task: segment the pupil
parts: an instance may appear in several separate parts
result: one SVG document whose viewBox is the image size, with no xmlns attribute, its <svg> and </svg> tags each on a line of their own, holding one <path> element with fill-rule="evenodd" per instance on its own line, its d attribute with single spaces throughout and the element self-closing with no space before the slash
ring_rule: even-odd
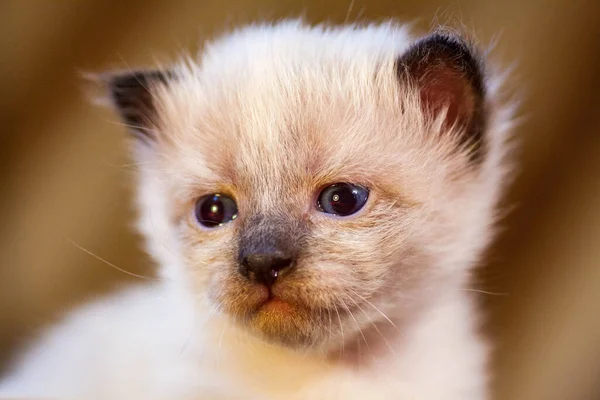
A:
<svg viewBox="0 0 600 400">
<path fill-rule="evenodd" d="M 332 197 L 331 205 L 334 211 L 342 215 L 351 214 L 354 210 L 357 204 L 357 201 L 355 195 L 355 190 L 347 188 L 340 188 L 335 191 Z"/>
<path fill-rule="evenodd" d="M 323 189 L 319 195 L 316 206 L 318 210 L 327 214 L 332 214 L 340 216 L 347 216 L 355 213 L 362 208 L 368 199 L 369 191 L 365 187 L 343 182 L 335 183 Z"/>
<path fill-rule="evenodd" d="M 226 195 L 215 194 L 211 194 L 198 199 L 194 211 L 197 222 L 204 226 L 211 228 L 217 227 L 229 222 L 237 218 L 237 207 L 235 201 Z"/>
<path fill-rule="evenodd" d="M 208 199 L 201 204 L 200 214 L 203 224 L 209 226 L 214 226 L 218 225 L 222 223 L 224 219 L 224 207 L 223 203 L 218 196 L 214 196 L 210 199 Z"/>
</svg>

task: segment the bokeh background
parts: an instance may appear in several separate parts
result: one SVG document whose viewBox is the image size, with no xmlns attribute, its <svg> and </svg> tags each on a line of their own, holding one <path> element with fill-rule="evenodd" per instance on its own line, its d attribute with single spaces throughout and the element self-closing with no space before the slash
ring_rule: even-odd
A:
<svg viewBox="0 0 600 400">
<path fill-rule="evenodd" d="M 80 72 L 148 65 L 174 58 L 180 51 L 197 49 L 204 40 L 245 22 L 303 15 L 310 22 L 396 18 L 415 22 L 417 28 L 426 32 L 435 21 L 464 25 L 486 44 L 498 40 L 492 59 L 504 66 L 517 62 L 512 87 L 523 94 L 522 123 L 515 134 L 520 145 L 518 176 L 504 202 L 509 212 L 502 225 L 502 233 L 489 253 L 472 288 L 489 292 L 480 296 L 489 317 L 485 328 L 497 344 L 493 362 L 495 399 L 585 400 L 600 399 L 600 101 L 600 0 L 448 1 L 435 0 L 357 1 L 272 0 L 204 1 L 5 1 L 0 2 L 0 372 L 26 341 L 74 305 L 134 281 L 80 248 L 133 273 L 153 274 L 153 267 L 139 248 L 139 239 L 129 230 L 134 212 L 130 204 L 132 171 L 123 143 L 124 132 L 113 114 L 85 102 Z"/>
</svg>

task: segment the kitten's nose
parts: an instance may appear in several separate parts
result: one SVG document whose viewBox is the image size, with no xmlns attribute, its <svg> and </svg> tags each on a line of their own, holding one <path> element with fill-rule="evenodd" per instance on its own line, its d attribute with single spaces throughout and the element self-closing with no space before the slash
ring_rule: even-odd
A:
<svg viewBox="0 0 600 400">
<path fill-rule="evenodd" d="M 293 259 L 282 252 L 278 251 L 271 251 L 273 252 L 261 253 L 253 253 L 245 255 L 241 260 L 239 269 L 242 274 L 250 279 L 263 284 L 269 287 L 273 285 L 279 276 L 280 271 L 291 266 L 293 263 Z"/>
</svg>

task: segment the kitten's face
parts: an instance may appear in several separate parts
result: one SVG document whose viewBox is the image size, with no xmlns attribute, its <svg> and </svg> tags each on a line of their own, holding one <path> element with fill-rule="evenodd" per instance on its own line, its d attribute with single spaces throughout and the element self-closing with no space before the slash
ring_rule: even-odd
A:
<svg viewBox="0 0 600 400">
<path fill-rule="evenodd" d="M 294 104 L 288 110 L 303 116 L 295 121 L 265 123 L 248 115 L 237 105 L 213 103 L 215 110 L 236 108 L 237 112 L 227 115 L 229 126 L 223 126 L 225 115 L 213 120 L 211 111 L 202 112 L 200 132 L 220 132 L 210 139 L 184 140 L 168 150 L 169 155 L 164 167 L 171 169 L 172 190 L 182 201 L 176 219 L 183 243 L 182 248 L 190 273 L 199 293 L 207 292 L 212 301 L 233 318 L 273 340 L 291 344 L 313 343 L 337 333 L 354 331 L 358 328 L 352 318 L 365 319 L 365 313 L 378 320 L 382 317 L 366 301 L 378 302 L 398 292 L 405 293 L 425 275 L 427 265 L 415 265 L 416 261 L 427 257 L 422 241 L 426 240 L 425 223 L 428 192 L 425 186 L 415 185 L 424 171 L 412 171 L 408 165 L 423 167 L 407 157 L 399 157 L 385 138 L 400 121 L 388 115 L 379 115 L 371 103 L 347 111 L 347 98 L 340 97 L 319 109 L 310 109 Z M 351 184 L 368 196 L 364 205 L 353 214 L 342 216 L 324 212 L 319 204 L 319 195 L 330 186 L 341 182 L 341 195 L 345 195 L 344 183 Z M 218 227 L 204 227 L 196 202 L 213 193 L 232 198 L 237 206 L 236 218 Z M 244 257 L 250 254 L 269 254 L 275 252 L 291 262 L 278 272 L 277 279 L 266 284 L 257 276 L 262 270 L 245 274 Z M 191 159 L 190 148 L 195 154 Z"/>
<path fill-rule="evenodd" d="M 460 149 L 461 137 L 451 134 L 442 117 L 435 125 L 427 112 L 422 91 L 399 78 L 404 66 L 410 73 L 413 54 L 399 61 L 399 54 L 368 54 L 355 58 L 334 50 L 329 58 L 314 60 L 293 56 L 277 65 L 254 63 L 219 70 L 219 57 L 191 71 L 179 71 L 179 78 L 155 92 L 156 128 L 142 183 L 162 199 L 160 209 L 146 210 L 148 219 L 165 213 L 169 238 L 184 265 L 186 278 L 200 297 L 206 296 L 215 308 L 267 340 L 291 346 L 334 346 L 372 324 L 405 316 L 431 290 L 456 275 L 462 276 L 485 242 L 482 236 L 487 228 L 492 200 L 482 194 L 481 161 L 474 161 L 472 153 Z M 473 111 L 471 102 L 464 111 L 460 103 L 450 122 L 456 126 L 470 123 L 473 118 L 463 121 L 461 112 Z M 391 31 L 397 38 L 406 41 L 403 31 Z M 474 91 L 463 81 L 459 90 Z M 221 225 L 207 223 L 211 218 Z"/>
</svg>

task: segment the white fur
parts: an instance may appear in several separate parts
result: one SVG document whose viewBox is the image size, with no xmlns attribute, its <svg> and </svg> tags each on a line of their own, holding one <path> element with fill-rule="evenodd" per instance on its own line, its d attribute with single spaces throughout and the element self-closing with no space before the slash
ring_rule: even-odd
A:
<svg viewBox="0 0 600 400">
<path fill-rule="evenodd" d="M 486 381 L 482 376 L 485 365 L 486 347 L 474 332 L 474 310 L 466 296 L 459 293 L 440 295 L 419 322 L 389 344 L 396 350 L 378 360 L 376 365 L 368 369 L 351 369 L 274 347 L 248 336 L 215 317 L 193 316 L 189 300 L 177 298 L 169 284 L 155 284 L 131 289 L 78 310 L 60 325 L 51 330 L 30 350 L 18 369 L 0 384 L 0 394 L 4 397 L 48 398 L 52 397 L 122 399 L 144 398 L 259 399 L 446 399 L 485 399 Z M 212 320 L 209 326 L 203 326 L 204 317 Z M 368 351 L 363 351 L 362 358 L 372 357 Z"/>
<path fill-rule="evenodd" d="M 324 65 L 323 71 L 305 78 L 318 89 L 321 78 L 339 79 L 339 91 L 363 91 L 369 97 L 371 81 L 379 70 L 374 64 L 390 65 L 413 41 L 404 27 L 388 24 L 358 28 L 353 26 L 326 30 L 306 27 L 295 21 L 270 26 L 262 25 L 246 28 L 208 46 L 201 62 L 189 61 L 180 68 L 185 78 L 161 98 L 162 125 L 169 128 L 168 146 L 178 151 L 161 157 L 144 147 L 137 157 L 156 161 L 155 167 L 141 170 L 139 203 L 142 214 L 139 227 L 148 240 L 148 249 L 161 265 L 161 281 L 131 288 L 75 310 L 65 321 L 44 334 L 0 384 L 0 396 L 87 398 L 316 399 L 355 399 L 478 400 L 487 398 L 487 346 L 477 333 L 478 313 L 465 289 L 470 268 L 491 239 L 490 228 L 505 173 L 505 137 L 509 127 L 509 113 L 498 104 L 491 104 L 488 134 L 488 153 L 477 173 L 470 172 L 453 187 L 444 183 L 452 173 L 462 170 L 462 158 L 437 167 L 449 144 L 433 144 L 418 136 L 420 120 L 402 122 L 403 141 L 388 146 L 398 146 L 403 165 L 413 165 L 417 169 L 403 177 L 405 185 L 418 200 L 420 196 L 427 206 L 412 218 L 439 216 L 448 225 L 448 237 L 422 229 L 421 240 L 431 243 L 431 256 L 440 258 L 438 275 L 431 275 L 431 283 L 410 294 L 419 298 L 418 314 L 395 313 L 385 301 L 378 303 L 395 322 L 398 316 L 398 330 L 386 326 L 384 351 L 367 343 L 378 343 L 379 337 L 354 338 L 360 359 L 353 364 L 315 354 L 271 345 L 238 327 L 193 287 L 182 252 L 183 242 L 178 234 L 180 227 L 172 224 L 174 204 L 166 188 L 170 183 L 156 171 L 168 167 L 188 172 L 176 189 L 178 198 L 187 198 L 198 176 L 203 178 L 203 184 L 219 178 L 189 144 L 190 126 L 198 126 L 198 110 L 211 110 L 210 115 L 226 114 L 232 109 L 250 114 L 263 110 L 262 118 L 277 118 L 277 92 L 294 86 L 292 82 L 273 83 L 284 71 L 306 65 Z M 211 109 L 210 99 L 220 99 L 221 104 L 239 104 L 234 91 L 223 90 L 223 86 L 244 87 L 246 95 L 242 102 L 254 107 Z M 262 126 L 246 128 L 259 132 L 252 139 L 277 148 L 279 137 Z M 396 91 L 393 77 L 378 77 L 382 94 Z M 256 201 L 264 209 L 276 206 L 267 195 Z M 348 66 L 342 77 L 334 68 L 340 59 Z M 364 108 L 360 95 L 355 95 L 353 107 Z M 489 96 L 493 99 L 498 89 L 488 83 Z M 371 124 L 368 115 L 353 125 Z M 399 95 L 391 95 L 394 99 L 387 106 L 397 105 Z M 416 182 L 426 174 L 428 183 Z M 359 128 L 347 134 L 360 136 Z M 356 146 L 359 140 L 339 146 Z M 430 210 L 446 210 L 440 214 Z M 271 171 L 271 178 L 280 172 Z"/>
</svg>

